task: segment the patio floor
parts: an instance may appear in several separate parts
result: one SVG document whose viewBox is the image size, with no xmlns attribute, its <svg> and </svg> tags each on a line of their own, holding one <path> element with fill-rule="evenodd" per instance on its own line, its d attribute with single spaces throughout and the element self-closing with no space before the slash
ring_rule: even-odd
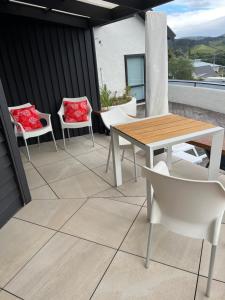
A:
<svg viewBox="0 0 225 300">
<path fill-rule="evenodd" d="M 145 179 L 140 176 L 140 166 L 144 164 L 144 156 L 141 152 L 137 154 L 139 180 L 134 182 L 132 156 L 127 150 L 123 164 L 124 185 L 117 189 L 113 187 L 112 163 L 108 174 L 104 173 L 109 143 L 109 136 L 95 134 L 96 145 L 93 149 L 89 136 L 72 138 L 66 151 L 63 150 L 62 141 L 58 141 L 59 151 L 55 153 L 53 143 L 43 143 L 40 148 L 36 145 L 30 147 L 32 163 L 27 161 L 25 155 L 21 153 L 33 201 L 19 211 L 0 231 L 0 300 L 12 300 L 16 299 L 43 300 L 57 299 L 61 300 L 94 299 L 114 300 L 121 299 L 188 300 L 198 300 L 207 299 L 204 295 L 206 286 L 210 248 L 208 242 L 186 238 L 167 232 L 165 228 L 156 226 L 154 231 L 152 261 L 147 271 L 144 266 L 148 226 L 146 218 L 145 189 Z M 225 300 L 225 223 L 222 227 L 220 243 L 217 254 L 211 300 Z M 185 178 L 207 179 L 207 170 L 199 166 L 195 166 L 175 158 L 172 173 Z M 155 158 L 156 161 L 164 159 L 164 155 L 160 155 Z M 219 180 L 225 184 L 225 176 L 221 175 Z"/>
</svg>

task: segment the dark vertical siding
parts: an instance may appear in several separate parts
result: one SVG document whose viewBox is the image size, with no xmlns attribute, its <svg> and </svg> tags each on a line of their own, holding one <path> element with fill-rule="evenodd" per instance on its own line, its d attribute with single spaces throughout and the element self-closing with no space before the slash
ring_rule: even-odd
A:
<svg viewBox="0 0 225 300">
<path fill-rule="evenodd" d="M 27 183 L 19 152 L 15 135 L 13 131 L 6 101 L 5 96 L 2 85 L 0 81 L 0 147 L 0 227 L 6 223 L 10 218 L 12 216 L 27 202 L 31 201 L 31 197 Z"/>
<path fill-rule="evenodd" d="M 27 18 L 1 15 L 0 22 L 0 74 L 5 92 L 7 101 L 9 106 L 22 104 L 28 101 L 36 105 L 37 109 L 44 112 L 52 114 L 52 122 L 56 138 L 61 138 L 61 131 L 57 113 L 63 97 L 77 97 L 86 95 L 89 99 L 94 109 L 99 109 L 99 105 L 98 82 L 95 61 L 94 43 L 91 29 L 85 30 L 67 26 L 38 21 Z M 82 134 L 83 130 L 75 131 L 73 135 Z M 97 129 L 97 124 L 93 124 Z"/>
</svg>

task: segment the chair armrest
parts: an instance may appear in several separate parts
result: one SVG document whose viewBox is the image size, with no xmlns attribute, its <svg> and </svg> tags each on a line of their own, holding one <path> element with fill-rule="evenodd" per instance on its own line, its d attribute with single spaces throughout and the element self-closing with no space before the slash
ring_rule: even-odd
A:
<svg viewBox="0 0 225 300">
<path fill-rule="evenodd" d="M 23 134 L 24 132 L 25 134 L 25 131 L 21 123 L 14 121 L 16 120 L 11 120 L 14 125 L 14 128 L 18 126 Z"/>
<path fill-rule="evenodd" d="M 41 120 L 42 119 L 46 120 L 48 126 L 49 125 L 51 124 L 51 114 L 50 114 L 39 112 L 39 116 Z"/>
<path fill-rule="evenodd" d="M 63 117 L 65 115 L 59 110 L 57 113 L 60 119 L 61 124 L 65 124 Z"/>
</svg>

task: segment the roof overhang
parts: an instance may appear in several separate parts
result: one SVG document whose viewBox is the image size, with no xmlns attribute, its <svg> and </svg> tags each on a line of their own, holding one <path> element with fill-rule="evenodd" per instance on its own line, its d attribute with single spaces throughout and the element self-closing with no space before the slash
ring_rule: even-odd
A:
<svg viewBox="0 0 225 300">
<path fill-rule="evenodd" d="M 65 24 L 78 27 L 86 28 L 98 25 L 102 25 L 114 22 L 131 16 L 138 13 L 143 13 L 150 9 L 174 0 L 108 0 L 110 1 L 97 0 L 25 0 L 20 1 L 14 0 L 0 0 L 0 13 L 2 13 L 29 17 L 41 20 Z"/>
</svg>

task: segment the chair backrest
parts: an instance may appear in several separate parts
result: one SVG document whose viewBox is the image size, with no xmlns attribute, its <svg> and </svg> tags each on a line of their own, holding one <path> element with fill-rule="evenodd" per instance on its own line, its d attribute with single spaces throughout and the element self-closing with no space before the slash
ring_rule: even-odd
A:
<svg viewBox="0 0 225 300">
<path fill-rule="evenodd" d="M 132 97 L 132 99 L 128 102 L 124 104 L 118 105 L 118 106 L 122 111 L 128 115 L 135 117 L 136 117 L 137 113 L 137 107 L 136 98 Z M 111 107 L 113 108 L 116 106 Z"/>
<path fill-rule="evenodd" d="M 61 106 L 58 112 L 58 114 L 62 115 L 63 117 L 64 113 L 64 104 L 62 104 L 66 101 L 75 102 L 79 102 L 83 100 L 87 100 L 87 102 L 89 109 L 89 113 L 90 115 L 92 111 L 92 107 L 87 97 L 85 96 L 81 97 L 75 98 L 63 98 Z"/>
<path fill-rule="evenodd" d="M 151 222 L 154 223 L 160 223 L 166 226 L 170 230 L 177 233 L 194 238 L 202 238 L 206 239 L 213 244 L 217 245 L 223 215 L 225 208 L 225 191 L 221 183 L 214 181 L 203 181 L 183 179 L 171 176 L 156 170 L 144 167 L 143 173 L 148 178 L 149 178 L 154 190 L 154 197 L 152 209 Z M 160 163 L 165 165 L 165 161 Z"/>
<path fill-rule="evenodd" d="M 33 105 L 30 103 L 26 103 L 21 105 L 9 107 L 8 106 L 9 112 L 13 109 L 19 109 L 29 107 Z M 10 115 L 11 120 L 12 122 L 13 118 L 11 114 Z"/>
<path fill-rule="evenodd" d="M 121 108 L 117 106 L 115 107 L 114 107 L 108 111 L 104 112 L 101 113 L 101 117 L 106 128 L 110 130 L 110 126 L 119 124 L 123 124 L 128 123 L 133 121 L 135 120 L 131 117 L 130 117 L 120 109 Z"/>
</svg>

